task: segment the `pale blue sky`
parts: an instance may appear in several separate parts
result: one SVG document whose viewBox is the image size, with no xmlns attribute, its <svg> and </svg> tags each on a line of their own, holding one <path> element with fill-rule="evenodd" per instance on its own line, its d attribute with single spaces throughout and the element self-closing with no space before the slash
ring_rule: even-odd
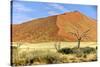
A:
<svg viewBox="0 0 100 67">
<path fill-rule="evenodd" d="M 15 24 L 21 23 L 27 21 L 34 19 L 39 18 L 50 16 L 59 14 L 72 11 L 76 11 L 76 10 L 94 19 L 98 18 L 97 17 L 97 7 L 94 5 L 80 5 L 76 4 L 78 5 L 74 4 L 69 4 L 55 3 L 41 2 L 35 2 L 21 1 L 13 1 L 12 7 L 13 5 L 12 16 L 13 17 L 12 20 L 14 21 L 11 21 Z"/>
</svg>

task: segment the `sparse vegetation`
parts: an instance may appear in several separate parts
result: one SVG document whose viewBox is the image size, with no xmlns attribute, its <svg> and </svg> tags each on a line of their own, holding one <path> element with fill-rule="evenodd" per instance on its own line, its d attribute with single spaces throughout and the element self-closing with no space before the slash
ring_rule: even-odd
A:
<svg viewBox="0 0 100 67">
<path fill-rule="evenodd" d="M 96 53 L 96 49 L 94 48 L 88 47 L 84 47 L 86 48 L 79 48 L 81 49 L 73 48 L 63 48 L 57 51 L 64 54 L 79 54 L 77 53 L 82 54 L 82 53 L 85 54 Z"/>
<path fill-rule="evenodd" d="M 54 44 L 55 48 L 56 49 L 58 53 L 67 54 L 85 54 L 96 53 L 97 47 L 96 48 L 88 47 L 81 48 L 77 47 L 79 48 L 75 47 L 71 48 L 67 47 L 61 48 L 61 42 L 56 43 Z"/>
<path fill-rule="evenodd" d="M 18 47 L 17 48 L 16 50 L 16 47 L 12 47 L 13 54 L 12 55 L 12 66 L 21 66 L 26 65 L 24 66 L 31 65 L 46 64 L 52 64 L 63 63 L 78 62 L 84 62 L 91 61 L 95 61 L 97 60 L 96 49 L 97 48 L 89 47 L 82 47 L 79 49 L 72 47 L 72 48 L 60 46 L 61 47 L 57 47 L 57 51 L 56 48 L 50 48 L 50 45 L 49 47 L 48 45 L 49 49 L 42 49 L 44 48 L 40 49 L 36 49 L 30 48 L 28 46 L 28 50 L 27 48 L 22 48 Z M 17 49 L 21 48 L 20 49 L 18 52 L 18 54 L 16 54 L 17 50 Z M 24 50 L 25 49 L 27 50 Z"/>
<path fill-rule="evenodd" d="M 12 65 L 16 66 L 21 65 L 26 65 L 39 64 L 50 64 L 59 63 L 60 62 L 59 58 L 60 60 L 59 55 L 59 54 L 55 52 L 51 52 L 45 51 L 33 50 L 35 51 L 30 51 L 19 53 L 19 54 L 17 57 L 16 54 L 13 54 L 13 56 Z M 17 59 L 17 60 L 16 61 L 16 59 Z"/>
</svg>

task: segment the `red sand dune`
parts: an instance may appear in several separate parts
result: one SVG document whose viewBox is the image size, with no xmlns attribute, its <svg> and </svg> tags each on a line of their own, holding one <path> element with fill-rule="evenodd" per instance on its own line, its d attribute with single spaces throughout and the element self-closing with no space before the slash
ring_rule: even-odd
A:
<svg viewBox="0 0 100 67">
<path fill-rule="evenodd" d="M 58 15 L 46 17 L 45 18 L 41 18 L 37 19 L 22 23 L 23 24 L 12 24 L 12 42 L 20 42 L 18 41 L 27 42 L 40 42 L 55 41 L 59 41 L 57 40 L 64 41 L 76 41 L 76 38 L 71 34 L 68 32 L 76 32 L 75 30 L 76 28 L 79 32 L 80 33 L 84 32 L 85 31 L 90 28 L 90 30 L 87 35 L 89 35 L 90 38 L 83 40 L 81 41 L 97 41 L 97 31 L 96 26 L 97 28 L 97 24 L 96 20 L 92 19 L 93 18 L 88 17 L 85 15 L 77 11 L 73 11 L 75 12 L 70 12 Z"/>
</svg>

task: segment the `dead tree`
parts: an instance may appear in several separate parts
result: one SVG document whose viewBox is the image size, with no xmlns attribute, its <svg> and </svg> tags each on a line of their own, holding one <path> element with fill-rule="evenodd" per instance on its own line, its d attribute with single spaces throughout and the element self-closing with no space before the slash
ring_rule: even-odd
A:
<svg viewBox="0 0 100 67">
<path fill-rule="evenodd" d="M 84 31 L 80 31 L 79 28 L 78 29 L 75 25 L 76 28 L 73 28 L 74 32 L 68 32 L 71 34 L 75 37 L 78 43 L 77 49 L 78 48 L 80 48 L 80 43 L 82 40 L 90 38 L 88 32 L 92 29 L 90 28 L 89 28 Z"/>
</svg>

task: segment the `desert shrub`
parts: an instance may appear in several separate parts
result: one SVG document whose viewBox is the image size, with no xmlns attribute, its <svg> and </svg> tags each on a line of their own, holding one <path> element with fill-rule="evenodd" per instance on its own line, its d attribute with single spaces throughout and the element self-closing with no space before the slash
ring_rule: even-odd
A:
<svg viewBox="0 0 100 67">
<path fill-rule="evenodd" d="M 59 57 L 58 53 L 53 52 L 41 51 L 43 52 L 39 51 L 36 51 L 32 53 L 33 55 L 33 57 L 30 61 L 32 60 L 34 65 L 36 61 L 37 62 L 41 64 L 41 63 L 50 64 L 59 63 L 60 61 L 59 62 Z M 29 59 L 28 58 L 28 60 L 29 60 Z"/>
<path fill-rule="evenodd" d="M 81 51 L 85 54 L 96 53 L 96 49 L 91 47 L 87 47 L 83 48 L 80 48 L 80 52 Z"/>
<path fill-rule="evenodd" d="M 68 54 L 78 54 L 79 55 L 92 53 L 96 53 L 96 49 L 91 47 L 85 47 L 83 48 L 63 48 L 58 50 L 59 53 Z"/>
<path fill-rule="evenodd" d="M 72 54 L 73 52 L 74 51 L 70 48 L 63 48 L 57 51 L 60 53 L 67 54 Z"/>
<path fill-rule="evenodd" d="M 59 54 L 58 53 L 49 51 L 50 52 L 46 51 L 42 53 L 45 53 L 37 56 L 43 59 L 40 61 L 44 62 L 43 61 L 47 64 L 51 64 L 58 63 L 60 62 L 59 58 Z"/>
<path fill-rule="evenodd" d="M 53 56 L 48 55 L 46 56 L 45 57 L 47 64 L 51 64 L 60 63 L 59 57 L 57 56 L 51 55 Z"/>
<path fill-rule="evenodd" d="M 73 48 L 72 47 L 73 54 L 82 54 L 82 50 L 81 52 L 80 48 L 75 48 L 77 47 Z"/>
<path fill-rule="evenodd" d="M 49 64 L 60 63 L 59 57 L 58 53 L 49 51 L 50 52 L 46 51 L 41 51 L 43 50 L 39 51 L 41 50 L 35 50 L 33 51 L 26 51 L 18 54 L 18 56 L 15 54 L 13 54 L 13 58 L 12 63 L 13 66 L 17 66 L 21 65 L 19 66 L 25 65 L 25 66 L 29 65 L 38 64 Z"/>
<path fill-rule="evenodd" d="M 55 52 L 44 50 L 37 50 L 27 51 L 21 52 L 17 52 L 19 54 L 16 54 L 16 51 L 17 51 L 16 48 L 14 48 L 12 56 L 12 64 L 13 66 L 17 66 L 21 65 L 20 66 L 24 65 L 28 66 L 26 65 L 40 64 L 51 64 L 62 63 L 69 62 L 68 57 L 67 59 L 66 55 L 65 55 L 64 59 L 62 56 L 63 54 L 72 54 L 70 55 L 74 54 L 77 58 L 81 57 L 86 58 L 88 57 L 88 54 L 93 53 L 97 52 L 96 51 L 96 48 L 86 47 L 82 48 L 78 48 L 80 49 L 76 48 L 62 48 L 57 51 L 59 52 Z M 67 60 L 62 60 L 65 59 Z M 93 60 L 95 60 L 94 58 Z M 74 59 L 73 60 L 74 62 Z"/>
</svg>

